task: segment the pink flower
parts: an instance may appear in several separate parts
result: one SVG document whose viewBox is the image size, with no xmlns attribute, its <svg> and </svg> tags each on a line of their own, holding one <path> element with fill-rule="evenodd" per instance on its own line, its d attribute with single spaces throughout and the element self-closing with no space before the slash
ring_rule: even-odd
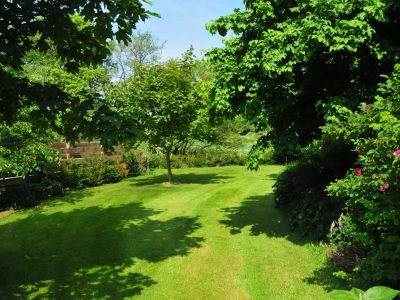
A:
<svg viewBox="0 0 400 300">
<path fill-rule="evenodd" d="M 360 168 L 356 168 L 355 172 L 356 176 L 361 176 L 362 174 L 362 169 Z"/>
<path fill-rule="evenodd" d="M 371 106 L 367 104 L 367 105 L 364 106 L 365 111 L 366 110 L 370 110 Z"/>
<path fill-rule="evenodd" d="M 399 157 L 400 159 L 400 149 L 399 149 L 393 153 L 393 155 Z"/>
<path fill-rule="evenodd" d="M 384 183 L 384 184 L 380 186 L 380 191 L 382 192 L 386 191 L 384 190 L 386 189 L 390 186 L 389 185 L 388 183 Z"/>
<path fill-rule="evenodd" d="M 356 151 L 358 156 L 361 156 L 362 154 L 362 153 L 361 149 L 357 149 Z"/>
</svg>

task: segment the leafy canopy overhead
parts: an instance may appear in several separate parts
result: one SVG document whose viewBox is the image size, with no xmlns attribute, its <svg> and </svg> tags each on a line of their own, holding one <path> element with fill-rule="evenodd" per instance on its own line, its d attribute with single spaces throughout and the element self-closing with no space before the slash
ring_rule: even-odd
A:
<svg viewBox="0 0 400 300">
<path fill-rule="evenodd" d="M 271 127 L 271 131 L 260 143 L 272 142 L 282 155 L 295 156 L 300 146 L 304 146 L 319 135 L 319 128 L 323 123 L 324 108 L 331 103 L 341 103 L 353 109 L 362 101 L 372 100 L 380 74 L 389 74 L 399 56 L 400 42 L 396 34 L 400 29 L 400 4 L 395 0 L 345 0 L 281 1 L 247 0 L 243 11 L 237 9 L 230 15 L 221 17 L 206 26 L 212 34 L 218 33 L 224 36 L 230 29 L 234 33 L 233 37 L 225 40 L 225 47 L 211 49 L 207 55 L 213 66 L 216 74 L 212 91 L 214 102 L 214 111 L 235 113 L 242 110 L 261 132 Z"/>
<path fill-rule="evenodd" d="M 11 1 L 1 0 L 0 5 L 0 31 L 2 40 L 0 64 L 16 68 L 22 65 L 22 60 L 26 53 L 33 49 L 38 49 L 43 52 L 47 51 L 50 47 L 48 40 L 52 41 L 59 56 L 66 60 L 71 68 L 81 64 L 96 64 L 102 61 L 109 53 L 107 41 L 115 36 L 118 41 L 129 41 L 129 37 L 139 20 L 145 20 L 150 14 L 142 5 L 146 0 L 119 1 L 97 0 L 47 1 Z M 81 15 L 85 22 L 77 26 L 73 19 L 73 15 Z M 39 39 L 33 39 L 36 35 Z"/>
<path fill-rule="evenodd" d="M 109 41 L 115 38 L 119 41 L 128 42 L 133 30 L 139 20 L 144 20 L 153 14 L 145 9 L 143 5 L 147 0 L 115 1 L 102 0 L 92 1 L 75 0 L 69 1 L 10 1 L 0 0 L 0 34 L 2 41 L 0 48 L 0 101 L 1 108 L 0 115 L 0 121 L 11 123 L 17 120 L 19 111 L 27 107 L 34 107 L 53 124 L 67 108 L 64 104 L 71 102 L 71 95 L 66 91 L 53 82 L 39 82 L 31 80 L 21 68 L 26 62 L 25 58 L 32 50 L 40 53 L 53 52 L 60 58 L 60 68 L 68 72 L 77 72 L 80 67 L 101 64 L 110 53 Z M 82 106 L 78 109 L 89 109 Z M 34 117 L 31 121 L 35 123 Z"/>
</svg>

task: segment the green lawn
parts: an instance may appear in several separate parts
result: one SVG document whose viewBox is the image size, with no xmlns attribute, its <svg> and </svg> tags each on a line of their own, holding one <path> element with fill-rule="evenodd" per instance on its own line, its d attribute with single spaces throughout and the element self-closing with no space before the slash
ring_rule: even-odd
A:
<svg viewBox="0 0 400 300">
<path fill-rule="evenodd" d="M 175 170 L 177 185 L 164 184 L 164 171 L 157 171 L 154 175 L 126 180 L 120 183 L 74 192 L 40 207 L 0 218 L 0 299 L 21 298 L 39 299 L 43 298 L 58 299 L 119 299 L 123 298 L 162 299 L 326 299 L 327 290 L 332 288 L 329 276 L 325 269 L 324 248 L 318 244 L 309 243 L 288 232 L 284 216 L 273 207 L 272 186 L 282 167 L 268 165 L 257 172 L 246 171 L 244 167 L 208 168 Z"/>
</svg>

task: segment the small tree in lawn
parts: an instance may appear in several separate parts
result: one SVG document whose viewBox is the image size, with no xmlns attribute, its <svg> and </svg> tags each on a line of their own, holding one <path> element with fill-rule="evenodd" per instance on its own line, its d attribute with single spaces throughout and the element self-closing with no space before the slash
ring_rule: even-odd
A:
<svg viewBox="0 0 400 300">
<path fill-rule="evenodd" d="M 122 85 L 117 85 L 108 97 L 108 102 L 112 107 L 112 111 L 117 112 L 113 118 L 117 119 L 121 129 L 129 131 L 129 127 L 134 123 L 134 127 L 142 132 L 138 136 L 131 138 L 135 141 L 139 140 L 148 142 L 151 147 L 160 149 L 165 154 L 168 172 L 169 183 L 173 183 L 171 163 L 171 154 L 179 150 L 192 138 L 201 139 L 208 133 L 201 118 L 201 111 L 204 111 L 205 104 L 201 97 L 196 95 L 196 78 L 194 74 L 195 63 L 192 48 L 178 60 L 170 60 L 164 63 L 146 66 Z"/>
</svg>

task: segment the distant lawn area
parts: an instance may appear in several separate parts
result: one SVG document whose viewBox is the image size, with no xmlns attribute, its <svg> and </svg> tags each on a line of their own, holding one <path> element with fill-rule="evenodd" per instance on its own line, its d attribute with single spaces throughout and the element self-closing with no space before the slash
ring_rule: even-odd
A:
<svg viewBox="0 0 400 300">
<path fill-rule="evenodd" d="M 179 184 L 172 185 L 166 184 L 166 171 L 156 170 L 153 175 L 128 179 L 119 183 L 72 192 L 37 208 L 16 213 L 0 218 L 0 299 L 121 299 L 125 298 L 156 299 L 328 299 L 327 292 L 333 288 L 330 276 L 325 265 L 325 249 L 317 243 L 311 243 L 289 233 L 284 215 L 274 208 L 272 189 L 276 177 L 284 168 L 277 166 L 263 166 L 259 172 L 248 171 L 243 167 L 204 168 L 174 170 L 176 180 Z"/>
</svg>

